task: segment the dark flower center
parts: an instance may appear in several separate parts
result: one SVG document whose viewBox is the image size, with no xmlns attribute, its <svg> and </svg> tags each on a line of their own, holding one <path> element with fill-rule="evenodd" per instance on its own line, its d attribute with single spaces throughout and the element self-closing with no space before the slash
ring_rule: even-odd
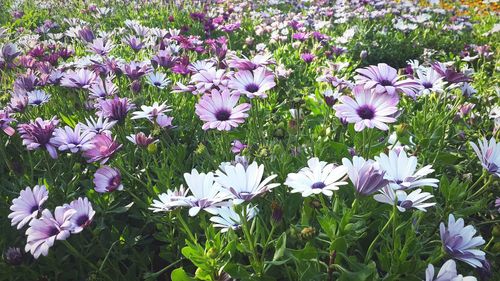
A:
<svg viewBox="0 0 500 281">
<path fill-rule="evenodd" d="M 217 111 L 215 114 L 216 119 L 219 121 L 226 121 L 230 119 L 231 113 L 231 112 L 225 109 L 224 109 Z"/>
<path fill-rule="evenodd" d="M 60 231 L 55 227 L 51 227 L 53 228 L 50 228 L 48 232 L 47 231 L 48 237 L 56 236 L 55 235 L 59 234 Z"/>
<path fill-rule="evenodd" d="M 77 218 L 76 223 L 79 226 L 81 226 L 87 223 L 88 219 L 89 219 L 87 215 L 81 215 L 81 216 Z"/>
<path fill-rule="evenodd" d="M 381 81 L 380 80 L 380 84 L 383 86 L 391 86 L 393 85 L 392 82 L 386 79 L 385 79 Z"/>
<path fill-rule="evenodd" d="M 35 205 L 33 206 L 32 207 L 30 210 L 30 213 L 32 213 L 38 210 L 39 208 L 39 206 L 37 205 Z"/>
<path fill-rule="evenodd" d="M 251 93 L 254 93 L 258 91 L 259 90 L 259 86 L 258 85 L 254 83 L 251 83 L 245 86 L 245 90 Z"/>
<path fill-rule="evenodd" d="M 429 89 L 433 87 L 433 84 L 429 82 L 424 82 L 422 85 L 424 88 Z"/>
<path fill-rule="evenodd" d="M 360 118 L 365 119 L 371 120 L 375 116 L 375 112 L 373 108 L 367 105 L 362 105 L 364 106 L 359 107 L 356 111 Z"/>
<path fill-rule="evenodd" d="M 408 209 L 409 209 L 413 206 L 413 202 L 410 200 L 406 200 L 402 201 L 398 200 L 398 205 L 403 208 Z"/>
<path fill-rule="evenodd" d="M 154 85 L 157 86 L 161 86 L 162 84 L 161 83 L 157 81 L 158 82 L 154 82 Z"/>
<path fill-rule="evenodd" d="M 121 178 L 120 176 L 116 176 L 114 177 L 113 177 L 110 181 L 108 189 L 110 191 L 114 191 L 121 183 Z"/>
<path fill-rule="evenodd" d="M 325 187 L 326 185 L 322 182 L 318 182 L 314 183 L 311 187 L 313 189 L 321 189 Z"/>
</svg>

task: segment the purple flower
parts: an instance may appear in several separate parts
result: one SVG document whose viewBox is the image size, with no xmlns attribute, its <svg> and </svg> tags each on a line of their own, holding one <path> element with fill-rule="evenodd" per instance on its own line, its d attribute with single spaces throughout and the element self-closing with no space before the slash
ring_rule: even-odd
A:
<svg viewBox="0 0 500 281">
<path fill-rule="evenodd" d="M 172 56 L 170 52 L 166 50 L 159 50 L 157 54 L 151 59 L 151 63 L 155 68 L 159 66 L 163 67 L 167 69 L 172 68 L 176 63 L 178 59 L 177 57 Z"/>
<path fill-rule="evenodd" d="M 475 248 L 482 245 L 486 242 L 481 236 L 473 237 L 475 235 L 476 231 L 473 226 L 469 225 L 464 228 L 464 220 L 461 218 L 455 221 L 454 215 L 450 214 L 448 221 L 448 227 L 445 227 L 444 223 L 440 223 L 440 235 L 444 249 L 447 253 L 455 259 L 465 262 L 474 267 L 483 267 L 482 263 L 485 259 L 485 253 L 482 251 Z"/>
<path fill-rule="evenodd" d="M 53 159 L 57 159 L 56 143 L 53 137 L 54 130 L 59 122 L 54 116 L 51 120 L 44 120 L 40 118 L 37 118 L 29 123 L 25 124 L 21 124 L 17 127 L 23 141 L 23 145 L 27 145 L 26 146 L 28 150 L 34 150 L 40 147 L 47 149 L 50 155 Z"/>
<path fill-rule="evenodd" d="M 241 140 L 236 139 L 232 142 L 231 152 L 235 154 L 239 154 L 242 151 L 248 146 L 240 141 Z"/>
<path fill-rule="evenodd" d="M 125 119 L 129 111 L 135 108 L 135 105 L 131 103 L 128 98 L 122 98 L 116 97 L 112 99 L 100 100 L 97 106 L 98 110 L 99 108 L 98 114 L 102 116 L 111 120 L 115 120 L 122 123 Z"/>
<path fill-rule="evenodd" d="M 172 122 L 174 118 L 163 114 L 161 114 L 157 116 L 156 120 L 156 124 L 160 126 L 162 128 L 169 128 L 173 127 L 172 124 Z"/>
<path fill-rule="evenodd" d="M 310 63 L 317 57 L 313 54 L 311 53 L 304 53 L 300 55 L 301 59 L 306 63 Z"/>
<path fill-rule="evenodd" d="M 352 162 L 346 158 L 342 158 L 342 164 L 348 169 L 347 173 L 356 190 L 357 193 L 361 195 L 366 196 L 370 195 L 376 192 L 382 188 L 388 185 L 388 181 L 384 179 L 384 172 L 380 169 L 375 161 L 371 160 L 366 160 L 361 157 L 354 156 Z"/>
<path fill-rule="evenodd" d="M 70 126 L 66 126 L 63 128 L 57 128 L 54 133 L 54 141 L 56 145 L 60 151 L 70 150 L 71 153 L 75 153 L 81 151 L 85 151 L 93 147 L 92 146 L 91 142 L 95 135 L 95 133 L 89 130 L 82 130 L 79 122 L 73 130 Z"/>
<path fill-rule="evenodd" d="M 28 100 L 28 104 L 34 106 L 38 106 L 43 104 L 49 101 L 51 96 L 52 95 L 48 94 L 41 90 L 35 90 L 27 93 Z"/>
<path fill-rule="evenodd" d="M 125 44 L 128 44 L 134 52 L 138 52 L 139 51 L 145 46 L 144 42 L 143 42 L 138 38 L 135 36 L 131 35 L 126 37 L 122 40 Z"/>
<path fill-rule="evenodd" d="M 94 34 L 90 28 L 86 26 L 84 27 L 78 31 L 78 35 L 81 37 L 79 38 L 89 43 L 91 43 L 95 38 Z"/>
<path fill-rule="evenodd" d="M 88 198 L 81 198 L 81 197 L 68 204 L 70 205 L 66 204 L 62 206 L 77 211 L 71 216 L 70 221 L 72 225 L 70 229 L 71 233 L 78 233 L 80 232 L 91 223 L 95 213 L 90 202 L 89 203 Z"/>
<path fill-rule="evenodd" d="M 11 136 L 15 133 L 15 129 L 9 126 L 9 124 L 13 121 L 15 121 L 15 119 L 9 117 L 9 115 L 8 111 L 2 110 L 0 110 L 0 129 L 9 136 Z"/>
<path fill-rule="evenodd" d="M 242 123 L 249 116 L 246 112 L 250 109 L 251 105 L 247 103 L 237 105 L 239 98 L 239 94 L 232 94 L 226 89 L 221 92 L 220 91 L 213 89 L 210 95 L 206 94 L 200 99 L 199 103 L 195 105 L 196 109 L 195 113 L 199 116 L 201 120 L 205 122 L 202 128 L 203 130 L 214 129 L 221 131 L 225 130 L 228 131 Z"/>
<path fill-rule="evenodd" d="M 97 54 L 102 56 L 106 56 L 111 52 L 114 47 L 114 45 L 112 41 L 105 38 L 98 38 L 93 40 L 91 44 L 89 44 L 89 50 Z"/>
<path fill-rule="evenodd" d="M 24 112 L 24 111 L 28 105 L 28 96 L 27 96 L 24 94 L 17 94 L 13 93 L 9 103 L 8 108 L 14 112 Z"/>
<path fill-rule="evenodd" d="M 381 130 L 388 130 L 388 127 L 386 123 L 392 123 L 397 120 L 393 116 L 398 110 L 397 106 L 398 102 L 397 96 L 383 95 L 377 94 L 369 89 L 365 89 L 361 86 L 357 86 L 353 89 L 355 100 L 347 96 L 340 97 L 341 104 L 335 105 L 333 107 L 336 111 L 336 116 L 339 118 L 346 118 L 346 121 L 350 123 L 355 123 L 354 127 L 356 131 L 362 131 L 365 127 L 370 128 L 376 127 Z"/>
<path fill-rule="evenodd" d="M 60 83 L 62 87 L 79 88 L 88 89 L 93 83 L 97 78 L 97 74 L 90 70 L 84 69 L 80 69 L 76 71 L 70 70 L 65 73 L 63 78 L 62 78 Z"/>
<path fill-rule="evenodd" d="M 454 84 L 462 82 L 469 82 L 473 79 L 471 79 L 464 74 L 456 71 L 452 68 L 450 68 L 439 62 L 435 62 L 437 63 L 432 64 L 432 68 L 442 76 L 444 81 L 446 81 L 452 84 Z"/>
<path fill-rule="evenodd" d="M 32 219 L 36 218 L 42 205 L 48 198 L 48 192 L 45 186 L 42 185 L 40 186 L 37 185 L 32 189 L 28 187 L 20 192 L 20 196 L 12 200 L 12 204 L 10 207 L 11 213 L 7 216 L 12 220 L 11 225 L 13 226 L 17 224 L 17 229 L 20 229 Z"/>
<path fill-rule="evenodd" d="M 228 66 L 232 68 L 235 68 L 239 70 L 254 70 L 260 67 L 266 66 L 271 64 L 275 64 L 277 62 L 272 58 L 272 54 L 266 53 L 268 54 L 258 54 L 254 56 L 251 60 L 245 57 L 243 58 L 233 57 L 230 59 L 228 59 Z"/>
<path fill-rule="evenodd" d="M 37 259 L 40 255 L 47 256 L 49 248 L 53 245 L 56 240 L 66 240 L 70 235 L 71 224 L 70 219 L 76 211 L 72 209 L 60 206 L 56 208 L 53 216 L 51 212 L 46 209 L 42 211 L 42 217 L 39 219 L 35 219 L 30 222 L 30 226 L 26 231 L 27 239 L 27 243 L 24 251 L 29 252 Z"/>
<path fill-rule="evenodd" d="M 152 71 L 151 67 L 148 63 L 144 62 L 136 62 L 134 61 L 127 64 L 124 66 L 123 71 L 127 77 L 132 80 L 136 80 L 140 78 L 146 74 Z"/>
<path fill-rule="evenodd" d="M 15 58 L 19 56 L 21 53 L 22 52 L 18 51 L 17 47 L 15 44 L 11 43 L 6 43 L 8 44 L 3 45 L 1 49 L 0 56 L 0 62 L 6 62 L 7 64 L 8 65 L 13 62 Z"/>
<path fill-rule="evenodd" d="M 495 208 L 498 208 L 498 212 L 500 212 L 500 197 L 497 197 L 495 201 Z"/>
<path fill-rule="evenodd" d="M 292 36 L 292 38 L 293 40 L 304 41 L 308 39 L 309 37 L 310 36 L 306 33 L 302 32 L 297 32 L 299 33 L 294 33 Z"/>
<path fill-rule="evenodd" d="M 471 142 L 470 143 L 475 152 L 480 160 L 483 167 L 490 173 L 500 178 L 500 143 L 496 142 L 493 136 L 489 141 L 484 137 L 479 143 L 479 148 L 475 143 Z"/>
<path fill-rule="evenodd" d="M 83 156 L 86 158 L 88 163 L 99 161 L 103 164 L 123 145 L 119 144 L 109 136 L 106 134 L 98 134 L 91 140 L 92 148 L 89 149 L 83 152 Z"/>
<path fill-rule="evenodd" d="M 397 70 L 384 63 L 380 63 L 376 66 L 370 66 L 366 68 L 358 69 L 355 71 L 359 74 L 355 76 L 356 83 L 364 86 L 365 89 L 374 89 L 375 94 L 382 94 L 386 93 L 391 96 L 401 92 L 413 97 L 420 86 L 420 84 L 410 79 L 405 79 L 401 80 L 397 74 Z"/>
<path fill-rule="evenodd" d="M 95 172 L 93 182 L 95 186 L 94 188 L 96 192 L 103 193 L 107 192 L 111 192 L 115 190 L 122 190 L 123 188 L 120 171 L 118 169 L 107 166 L 103 166 Z"/>
<path fill-rule="evenodd" d="M 274 81 L 274 75 L 270 72 L 264 67 L 260 67 L 252 71 L 244 70 L 242 71 L 238 71 L 230 81 L 228 85 L 229 88 L 233 89 L 241 94 L 245 94 L 250 98 L 258 97 L 263 98 L 267 97 L 266 91 L 274 87 L 276 84 Z"/>
<path fill-rule="evenodd" d="M 142 132 L 137 133 L 139 134 L 132 134 L 129 136 L 127 136 L 127 139 L 131 141 L 133 143 L 140 147 L 145 148 L 149 145 L 158 141 L 159 140 L 155 140 L 151 135 L 147 136 Z"/>
<path fill-rule="evenodd" d="M 471 276 L 465 277 L 457 273 L 455 260 L 450 259 L 444 263 L 437 274 L 436 278 L 434 278 L 435 270 L 433 265 L 429 264 L 426 270 L 426 277 L 425 281 L 476 281 L 476 278 Z"/>
</svg>

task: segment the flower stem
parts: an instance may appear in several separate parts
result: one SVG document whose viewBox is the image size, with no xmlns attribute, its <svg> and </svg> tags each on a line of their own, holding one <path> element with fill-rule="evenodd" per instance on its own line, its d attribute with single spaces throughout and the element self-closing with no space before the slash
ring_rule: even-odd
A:
<svg viewBox="0 0 500 281">
<path fill-rule="evenodd" d="M 239 214 L 242 222 L 242 228 L 245 238 L 245 239 L 252 254 L 250 261 L 251 261 L 251 265 L 257 275 L 260 276 L 262 275 L 262 267 L 259 259 L 258 256 L 257 250 L 254 244 L 255 242 L 252 238 L 249 228 L 248 224 L 247 215 L 247 209 L 243 206 L 242 211 L 243 214 Z"/>
<path fill-rule="evenodd" d="M 376 243 L 384 232 L 389 226 L 393 219 L 395 214 L 394 210 L 386 223 L 383 227 L 379 232 L 375 238 L 371 243 L 367 251 L 365 258 L 365 263 L 366 263 L 370 260 L 374 247 Z"/>
<path fill-rule="evenodd" d="M 487 182 L 476 192 L 470 197 L 473 198 L 480 194 L 488 188 L 493 178 L 494 177 L 490 176 Z M 478 181 L 479 183 L 479 180 Z"/>
<path fill-rule="evenodd" d="M 178 216 L 176 216 L 182 225 L 185 231 L 189 237 L 189 238 L 192 242 L 196 244 L 197 242 L 197 240 L 193 234 L 191 230 L 184 219 L 181 213 L 179 211 L 177 215 Z"/>
</svg>

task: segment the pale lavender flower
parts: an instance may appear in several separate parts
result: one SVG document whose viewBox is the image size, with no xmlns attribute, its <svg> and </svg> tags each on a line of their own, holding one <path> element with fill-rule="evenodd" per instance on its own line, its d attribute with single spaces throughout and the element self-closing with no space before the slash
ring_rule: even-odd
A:
<svg viewBox="0 0 500 281">
<path fill-rule="evenodd" d="M 496 176 L 496 177 L 500 177 L 500 143 L 496 142 L 493 136 L 489 141 L 485 138 L 479 141 L 479 148 L 475 143 L 471 142 L 470 143 L 475 152 L 480 160 L 483 167 L 490 173 Z"/>
<path fill-rule="evenodd" d="M 170 81 L 166 76 L 166 74 L 159 72 L 152 72 L 146 75 L 146 82 L 151 85 L 157 88 L 162 89 L 166 88 L 170 83 Z"/>
<path fill-rule="evenodd" d="M 403 190 L 395 190 L 388 186 L 387 187 L 382 188 L 379 194 L 374 195 L 374 199 L 379 202 L 388 204 L 393 206 L 396 202 L 396 206 L 400 212 L 404 212 L 409 209 L 414 208 L 426 212 L 426 208 L 433 206 L 437 203 L 433 202 L 424 202 L 434 196 L 427 192 L 420 192 L 423 190 L 419 189 L 415 190 L 408 194 Z"/>
<path fill-rule="evenodd" d="M 159 141 L 150 136 L 152 135 L 147 136 L 142 132 L 140 132 L 136 134 L 131 134 L 131 135 L 126 137 L 128 140 L 140 147 L 144 148 L 149 147 L 147 146 L 151 144 Z"/>
<path fill-rule="evenodd" d="M 235 90 L 241 94 L 245 94 L 250 98 L 258 97 L 263 98 L 267 97 L 266 91 L 274 87 L 276 84 L 274 81 L 274 75 L 264 67 L 260 67 L 252 71 L 246 70 L 238 71 L 230 81 L 228 87 Z"/>
<path fill-rule="evenodd" d="M 235 154 L 239 154 L 242 151 L 248 146 L 240 141 L 241 140 L 236 139 L 230 144 L 232 145 L 231 150 L 231 152 Z"/>
<path fill-rule="evenodd" d="M 347 173 L 357 193 L 364 196 L 367 196 L 372 194 L 379 190 L 388 184 L 388 181 L 384 179 L 384 174 L 385 172 L 381 170 L 376 162 L 372 160 L 366 160 L 361 157 L 353 156 L 352 163 L 349 159 L 345 158 L 342 159 L 342 163 L 347 169 Z"/>
<path fill-rule="evenodd" d="M 447 228 L 442 222 L 440 225 L 440 235 L 444 249 L 447 253 L 455 259 L 465 262 L 474 267 L 483 267 L 482 263 L 485 259 L 485 253 L 475 247 L 483 245 L 485 241 L 481 236 L 473 237 L 476 233 L 476 231 L 474 227 L 470 225 L 464 227 L 464 220 L 461 218 L 456 221 L 454 216 L 450 213 Z"/>
<path fill-rule="evenodd" d="M 95 191 L 101 193 L 111 192 L 117 190 L 123 190 L 123 184 L 122 184 L 120 171 L 118 169 L 107 166 L 103 166 L 95 172 L 93 182 L 95 186 L 94 187 Z"/>
<path fill-rule="evenodd" d="M 72 70 L 67 71 L 64 75 L 60 82 L 62 87 L 79 88 L 88 89 L 94 82 L 97 78 L 97 74 L 90 70 L 84 69 L 80 69 L 76 71 Z"/>
<path fill-rule="evenodd" d="M 465 277 L 457 273 L 455 260 L 450 259 L 444 263 L 437 274 L 436 278 L 434 278 L 435 272 L 434 266 L 431 264 L 429 264 L 426 270 L 426 277 L 425 281 L 474 281 L 478 280 L 473 276 L 469 276 Z"/>
<path fill-rule="evenodd" d="M 51 97 L 51 95 L 41 90 L 33 90 L 35 91 L 28 92 L 27 95 L 28 99 L 28 103 L 29 105 L 38 106 L 43 104 L 49 101 Z"/>
<path fill-rule="evenodd" d="M 104 134 L 98 134 L 91 140 L 92 148 L 89 149 L 83 152 L 83 157 L 87 158 L 87 162 L 90 163 L 98 161 L 102 164 L 108 161 L 108 160 L 117 150 L 121 148 L 122 145 L 117 143 L 116 141 L 111 138 L 111 136 L 103 133 Z"/>
<path fill-rule="evenodd" d="M 376 66 L 373 65 L 365 68 L 355 70 L 358 74 L 355 78 L 357 84 L 363 85 L 365 89 L 374 89 L 374 93 L 380 95 L 386 93 L 392 96 L 397 93 L 401 92 L 413 97 L 420 86 L 418 83 L 410 79 L 405 79 L 401 80 L 401 77 L 397 75 L 397 70 L 384 63 L 380 63 Z"/>
<path fill-rule="evenodd" d="M 109 96 L 114 96 L 116 95 L 118 91 L 118 87 L 113 83 L 110 77 L 107 77 L 104 84 L 103 79 L 99 78 L 96 79 L 92 84 L 89 89 L 89 93 L 91 98 L 100 99 L 104 99 Z"/>
<path fill-rule="evenodd" d="M 13 226 L 17 224 L 17 229 L 21 228 L 31 220 L 37 217 L 41 207 L 48 198 L 48 192 L 44 185 L 39 186 L 37 185 L 32 189 L 28 187 L 20 192 L 20 196 L 12 200 L 12 204 L 10 207 L 11 212 L 8 216 L 11 220 L 11 225 Z"/>
<path fill-rule="evenodd" d="M 236 230 L 240 228 L 242 223 L 240 215 L 235 211 L 233 206 L 224 206 L 217 208 L 217 215 L 210 218 L 210 221 L 214 223 L 213 227 L 217 228 L 221 228 L 221 233 L 227 232 L 229 229 Z M 246 210 L 246 220 L 250 221 L 254 218 L 258 211 L 256 207 L 248 205 L 245 206 Z"/>
<path fill-rule="evenodd" d="M 88 198 L 82 198 L 80 197 L 69 204 L 65 204 L 63 207 L 69 208 L 77 211 L 72 215 L 70 219 L 71 225 L 70 229 L 71 233 L 79 233 L 91 223 L 94 216 L 95 212 L 92 207 L 92 204 L 88 200 Z"/>
<path fill-rule="evenodd" d="M 146 74 L 152 71 L 151 67 L 148 63 L 144 62 L 137 62 L 133 61 L 128 64 L 124 64 L 123 71 L 127 77 L 128 76 L 130 80 L 136 80 L 140 78 Z"/>
<path fill-rule="evenodd" d="M 85 151 L 93 147 L 91 142 L 95 135 L 95 133 L 89 130 L 82 130 L 80 122 L 73 128 L 66 126 L 63 128 L 57 128 L 54 133 L 54 142 L 60 151 L 68 150 L 72 153 L 76 153 L 80 151 Z"/>
<path fill-rule="evenodd" d="M 123 98 L 115 97 L 112 99 L 100 100 L 97 106 L 98 110 L 98 114 L 104 116 L 102 117 L 108 118 L 115 121 L 122 122 L 124 121 L 129 111 L 135 108 L 135 105 L 127 98 Z"/>
<path fill-rule="evenodd" d="M 48 254 L 49 248 L 53 246 L 56 240 L 66 240 L 70 235 L 70 230 L 72 225 L 70 220 L 76 211 L 72 209 L 63 207 L 56 207 L 53 217 L 51 212 L 46 209 L 42 211 L 42 217 L 39 219 L 35 219 L 30 222 L 30 226 L 26 231 L 27 239 L 27 243 L 25 247 L 25 252 L 30 252 L 37 259 L 40 255 L 47 256 Z"/>
<path fill-rule="evenodd" d="M 254 55 L 256 56 L 251 59 L 249 59 L 245 57 L 244 58 L 240 58 L 233 56 L 229 59 L 228 60 L 228 66 L 232 68 L 235 68 L 239 70 L 254 70 L 260 67 L 265 66 L 276 63 L 276 61 L 272 58 L 272 54 L 268 53 L 265 54 L 260 54 Z"/>
<path fill-rule="evenodd" d="M 167 112 L 171 111 L 170 107 L 166 105 L 165 101 L 161 104 L 157 103 L 159 102 L 154 102 L 152 106 L 148 106 L 144 105 L 141 106 L 141 111 L 136 111 L 132 113 L 133 115 L 134 116 L 130 119 L 139 119 L 144 118 L 153 121 L 160 115 L 162 115 L 166 112 Z"/>
<path fill-rule="evenodd" d="M 15 134 L 15 129 L 8 125 L 13 121 L 15 121 L 15 119 L 9 117 L 9 112 L 5 110 L 0 110 L 0 129 L 6 134 L 9 136 L 11 136 Z"/>
<path fill-rule="evenodd" d="M 160 126 L 162 128 L 170 128 L 174 127 L 172 124 L 172 122 L 174 118 L 163 114 L 161 114 L 157 116 L 156 120 L 156 124 Z"/>
<path fill-rule="evenodd" d="M 97 120 L 93 117 L 85 118 L 86 122 L 86 124 L 81 123 L 81 128 L 84 130 L 90 131 L 95 133 L 98 134 L 102 133 L 111 134 L 111 130 L 113 127 L 117 122 L 118 121 L 110 121 L 109 119 L 105 118 L 101 115 L 99 115 L 97 119 Z"/>
<path fill-rule="evenodd" d="M 88 47 L 90 51 L 102 56 L 105 56 L 109 54 L 115 46 L 111 40 L 104 38 L 97 38 L 92 41 L 92 43 Z"/>
<path fill-rule="evenodd" d="M 54 131 L 56 127 L 59 122 L 54 116 L 51 120 L 44 120 L 40 118 L 36 118 L 35 121 L 31 121 L 30 123 L 18 125 L 18 130 L 21 137 L 23 141 L 23 145 L 25 145 L 28 150 L 34 150 L 40 148 L 45 148 L 53 159 L 57 158 L 56 144 L 53 135 Z"/>
<path fill-rule="evenodd" d="M 167 190 L 167 193 L 163 193 L 158 196 L 158 200 L 154 199 L 149 209 L 155 212 L 167 212 L 181 206 L 176 202 L 182 200 L 186 197 L 189 190 L 184 188 L 182 185 L 177 189 L 171 190 Z"/>
</svg>

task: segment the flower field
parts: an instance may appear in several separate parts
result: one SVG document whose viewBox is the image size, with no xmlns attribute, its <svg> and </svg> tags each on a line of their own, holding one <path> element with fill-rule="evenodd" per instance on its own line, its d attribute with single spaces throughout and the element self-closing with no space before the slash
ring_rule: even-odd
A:
<svg viewBox="0 0 500 281">
<path fill-rule="evenodd" d="M 2 0 L 0 4 L 0 248 L 0 280 L 134 280 L 215 281 L 232 280 L 445 281 L 500 280 L 500 56 L 500 4 L 496 1 L 295 0 L 233 1 L 103 0 L 85 1 Z"/>
</svg>

